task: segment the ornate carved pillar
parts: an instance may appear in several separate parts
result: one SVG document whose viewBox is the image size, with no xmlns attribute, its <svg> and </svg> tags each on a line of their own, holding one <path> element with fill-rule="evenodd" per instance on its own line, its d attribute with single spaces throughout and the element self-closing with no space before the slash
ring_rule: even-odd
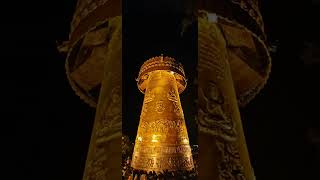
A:
<svg viewBox="0 0 320 180">
<path fill-rule="evenodd" d="M 198 137 L 199 145 L 199 179 L 217 179 L 221 180 L 234 179 L 251 180 L 255 179 L 254 173 L 251 165 L 243 130 L 238 105 L 243 106 L 249 102 L 262 89 L 268 78 L 271 66 L 271 61 L 267 47 L 265 44 L 265 36 L 263 28 L 263 23 L 256 0 L 200 0 L 198 14 L 198 106 L 198 115 L 197 119 L 199 131 Z M 209 143 L 213 144 L 210 146 L 205 146 Z"/>
<path fill-rule="evenodd" d="M 109 26 L 115 25 L 109 45 L 113 48 L 106 54 L 107 58 L 114 59 L 113 61 L 106 61 L 104 67 L 104 75 L 98 103 L 96 110 L 95 120 L 86 163 L 83 179 L 88 180 L 121 179 L 121 148 L 122 126 L 122 54 L 120 41 L 122 36 L 120 23 L 122 19 L 116 18 L 109 21 Z"/>
<path fill-rule="evenodd" d="M 76 9 L 71 26 L 71 30 L 69 40 L 59 47 L 60 51 L 68 52 L 66 63 L 66 71 L 69 82 L 72 88 L 79 97 L 91 106 L 96 108 L 96 114 L 83 178 L 85 180 L 121 179 L 121 144 L 122 122 L 122 41 L 121 3 L 121 0 L 78 0 Z"/>
<path fill-rule="evenodd" d="M 228 60 L 225 41 L 220 30 L 216 24 L 205 24 L 205 18 L 199 18 L 199 37 L 198 82 L 198 102 L 199 154 L 199 179 L 217 179 L 221 180 L 230 179 L 252 179 L 253 175 L 251 167 L 241 124 L 241 121 L 235 92 Z M 214 142 L 207 146 L 208 142 Z M 207 40 L 202 41 L 202 37 Z"/>
</svg>

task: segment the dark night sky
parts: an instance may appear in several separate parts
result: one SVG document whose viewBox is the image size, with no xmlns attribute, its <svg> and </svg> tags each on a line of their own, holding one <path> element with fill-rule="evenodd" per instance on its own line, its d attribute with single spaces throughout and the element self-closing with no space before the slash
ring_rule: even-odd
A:
<svg viewBox="0 0 320 180">
<path fill-rule="evenodd" d="M 2 40 L 1 62 L 2 84 L 2 126 L 3 137 L 1 163 L 5 168 L 1 174 L 1 179 L 44 179 L 48 180 L 81 179 L 95 111 L 85 104 L 76 96 L 68 85 L 64 71 L 64 65 L 65 57 L 56 51 L 56 40 L 64 40 L 68 38 L 69 26 L 76 1 L 51 1 L 38 2 L 23 1 L 6 2 L 12 4 L 2 4 L 3 8 L 1 12 L 2 22 L 1 30 Z M 320 7 L 307 2 L 281 4 L 275 0 L 270 0 L 262 2 L 262 10 L 269 39 L 273 43 L 278 40 L 278 50 L 273 55 L 273 66 L 272 73 L 267 85 L 260 95 L 241 111 L 250 154 L 257 178 L 261 180 L 284 180 L 319 179 L 319 164 L 320 160 L 319 143 L 311 143 L 312 139 L 319 138 L 319 134 L 310 136 L 310 128 L 319 133 L 319 94 L 320 61 L 312 64 L 306 63 L 301 57 L 305 51 L 305 42 L 309 42 L 320 49 L 319 30 L 316 26 L 318 20 Z M 164 16 L 167 20 L 162 22 L 157 15 L 151 16 L 144 16 L 144 22 L 134 18 L 140 15 L 137 11 L 131 11 L 132 16 L 127 18 L 128 28 L 123 41 L 128 43 L 124 47 L 124 63 L 129 63 L 123 67 L 127 74 L 124 85 L 131 93 L 126 100 L 133 110 L 132 121 L 136 123 L 141 107 L 142 94 L 138 92 L 134 80 L 143 61 L 149 57 L 163 53 L 175 57 L 184 64 L 189 80 L 192 79 L 193 55 L 192 45 L 188 45 L 193 39 L 179 39 L 176 30 L 167 27 L 180 26 L 176 22 L 179 17 Z M 162 5 L 151 10 L 155 13 L 166 12 L 165 0 Z M 191 106 L 192 99 L 186 92 L 181 95 L 182 100 Z M 179 3 L 175 3 L 171 10 L 180 9 Z M 192 94 L 192 87 L 188 86 L 187 91 Z M 130 119 L 125 117 L 125 121 Z"/>
</svg>

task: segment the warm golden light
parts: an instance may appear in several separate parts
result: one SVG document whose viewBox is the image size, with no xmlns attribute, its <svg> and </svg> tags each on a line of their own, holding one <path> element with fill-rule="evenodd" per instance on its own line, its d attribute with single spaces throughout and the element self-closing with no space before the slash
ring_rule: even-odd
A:
<svg viewBox="0 0 320 180">
<path fill-rule="evenodd" d="M 142 142 L 140 141 L 142 141 L 142 137 L 138 137 L 138 141 Z"/>
<path fill-rule="evenodd" d="M 158 142 L 157 137 L 157 135 L 153 135 L 152 138 L 152 140 L 150 141 L 154 142 Z"/>
<path fill-rule="evenodd" d="M 139 126 L 133 154 L 131 166 L 135 169 L 139 169 L 149 171 L 155 171 L 157 172 L 165 170 L 191 170 L 194 166 L 190 147 L 189 143 L 187 130 L 181 105 L 179 95 L 186 87 L 186 80 L 182 66 L 173 59 L 168 57 L 161 57 L 163 56 L 153 58 L 145 62 L 142 66 L 137 79 L 137 84 L 140 91 L 145 94 L 141 113 Z"/>
</svg>

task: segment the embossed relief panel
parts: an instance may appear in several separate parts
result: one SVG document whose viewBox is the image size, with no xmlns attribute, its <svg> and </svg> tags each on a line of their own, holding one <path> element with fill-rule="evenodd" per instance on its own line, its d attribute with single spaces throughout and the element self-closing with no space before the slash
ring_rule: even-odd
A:
<svg viewBox="0 0 320 180">
<path fill-rule="evenodd" d="M 121 67 L 121 44 L 116 44 L 112 52 L 108 53 L 108 56 L 116 57 L 117 61 L 108 61 L 104 63 L 104 74 L 98 105 L 96 111 L 95 121 L 90 142 L 89 151 L 87 155 L 87 158 L 83 180 L 109 179 L 120 179 L 121 175 L 120 172 L 121 170 L 117 163 L 121 161 L 121 143 L 122 121 L 122 98 Z M 118 41 L 120 37 L 117 35 L 121 34 L 121 27 L 118 26 L 113 35 L 111 41 Z"/>
<path fill-rule="evenodd" d="M 244 137 L 234 88 L 228 60 L 227 49 L 225 40 L 218 25 L 214 23 L 209 23 L 207 19 L 203 18 L 199 18 L 198 37 L 199 46 L 198 53 L 198 115 L 197 119 L 199 130 L 199 138 L 203 138 L 199 140 L 199 179 L 239 180 L 252 179 L 253 175 Z M 215 145 L 204 147 L 209 141 Z M 209 151 L 213 154 L 208 154 Z M 207 164 L 211 162 L 213 164 Z"/>
<path fill-rule="evenodd" d="M 150 75 L 149 82 L 158 81 L 160 83 L 150 83 L 146 91 L 145 96 L 144 103 L 142 109 L 141 116 L 141 120 L 139 127 L 139 132 L 154 133 L 158 133 L 163 134 L 158 141 L 162 140 L 168 142 L 170 138 L 171 140 L 170 135 L 174 136 L 178 136 L 184 132 L 183 136 L 187 136 L 185 133 L 186 132 L 183 114 L 179 98 L 179 95 L 175 83 L 174 77 L 168 73 L 159 71 L 154 73 Z"/>
</svg>

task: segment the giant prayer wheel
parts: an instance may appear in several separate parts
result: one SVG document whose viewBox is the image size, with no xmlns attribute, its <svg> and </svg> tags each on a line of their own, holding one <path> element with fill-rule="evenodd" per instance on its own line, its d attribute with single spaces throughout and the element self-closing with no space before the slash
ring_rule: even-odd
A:
<svg viewBox="0 0 320 180">
<path fill-rule="evenodd" d="M 197 118 L 199 133 L 199 175 L 198 179 L 216 179 L 223 180 L 232 179 L 251 180 L 255 179 L 245 141 L 238 105 L 244 106 L 258 94 L 265 84 L 269 76 L 271 65 L 263 22 L 259 9 L 258 0 L 198 0 L 198 7 L 198 87 L 198 114 Z M 122 64 L 122 53 L 121 0 L 78 0 L 71 26 L 69 40 L 60 46 L 60 50 L 68 53 L 65 66 L 68 79 L 72 88 L 79 97 L 91 106 L 96 108 L 96 115 L 83 179 L 121 179 L 121 168 L 119 163 L 121 159 L 121 140 L 122 74 L 121 70 Z"/>
<path fill-rule="evenodd" d="M 165 171 L 192 170 L 194 167 L 190 145 L 185 121 L 179 95 L 181 93 L 185 90 L 187 83 L 182 65 L 172 58 L 168 57 L 159 56 L 147 60 L 141 67 L 137 80 L 137 84 L 140 91 L 145 94 L 142 108 L 138 130 L 133 153 L 131 166 L 135 169 L 139 170 L 160 172 Z"/>
</svg>

